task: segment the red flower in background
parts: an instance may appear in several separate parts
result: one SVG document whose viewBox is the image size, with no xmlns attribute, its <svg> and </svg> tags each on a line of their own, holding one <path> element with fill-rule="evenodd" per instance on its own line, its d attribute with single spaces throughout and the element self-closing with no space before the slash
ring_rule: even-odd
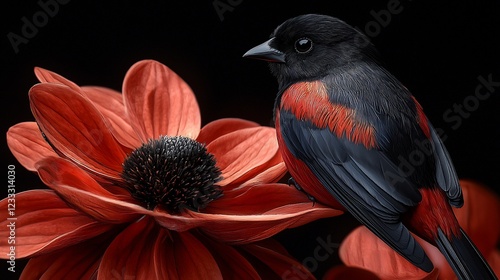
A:
<svg viewBox="0 0 500 280">
<path fill-rule="evenodd" d="M 133 65 L 124 79 L 123 94 L 101 87 L 80 87 L 55 73 L 38 68 L 34 71 L 41 82 L 30 89 L 30 103 L 36 122 L 19 123 L 7 132 L 8 145 L 19 162 L 29 170 L 37 172 L 42 180 L 52 190 L 30 190 L 17 195 L 16 258 L 32 257 L 21 276 L 25 279 L 97 278 L 106 279 L 133 277 L 148 279 L 178 278 L 182 279 L 259 278 L 275 278 L 292 269 L 309 278 L 313 277 L 304 267 L 292 259 L 280 245 L 268 238 L 284 229 L 299 226 L 320 218 L 337 215 L 342 212 L 310 202 L 303 194 L 286 185 L 275 183 L 286 171 L 278 150 L 274 129 L 239 119 L 221 119 L 201 127 L 200 112 L 193 93 L 187 84 L 167 67 L 155 61 L 145 60 Z M 6 211 L 1 211 L 0 233 L 7 234 Z M 10 246 L 4 238 L 0 242 L 0 253 L 5 258 Z M 7 198 L 0 202 L 0 209 L 7 209 Z"/>
<path fill-rule="evenodd" d="M 364 269 L 374 274 L 381 279 L 456 279 L 455 275 L 444 257 L 437 248 L 425 241 L 415 236 L 417 240 L 422 246 L 435 266 L 434 270 L 430 273 L 426 273 L 410 263 L 389 247 L 366 228 L 362 226 L 354 230 L 341 244 L 339 254 L 342 260 L 348 267 L 339 267 L 332 271 L 329 279 L 353 279 L 344 277 L 353 273 L 358 273 L 360 269 Z M 465 202 L 463 208 L 454 208 L 454 212 L 459 223 L 485 257 L 496 275 L 500 275 L 500 252 L 497 246 L 500 240 L 500 198 L 481 184 L 468 180 L 460 180 Z M 352 267 L 357 267 L 358 271 L 351 271 Z M 343 277 L 332 277 L 337 275 Z"/>
</svg>

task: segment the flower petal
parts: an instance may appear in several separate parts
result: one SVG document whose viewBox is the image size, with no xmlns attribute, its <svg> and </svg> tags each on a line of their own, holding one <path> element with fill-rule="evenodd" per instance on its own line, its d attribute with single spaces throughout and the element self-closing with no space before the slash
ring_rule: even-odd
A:
<svg viewBox="0 0 500 280">
<path fill-rule="evenodd" d="M 30 190 L 16 195 L 15 216 L 8 217 L 8 208 L 10 208 L 8 198 L 3 199 L 0 203 L 0 236 L 9 236 L 10 229 L 9 226 L 15 224 L 16 258 L 20 258 L 53 252 L 58 249 L 66 247 L 89 239 L 109 230 L 111 226 L 97 222 L 86 215 L 72 209 L 64 202 L 51 190 Z M 0 240 L 0 254 L 5 257 L 9 252 L 10 246 L 6 237 Z M 8 220 L 8 218 L 15 218 L 15 220 Z"/>
<path fill-rule="evenodd" d="M 55 191 L 68 203 L 74 208 L 79 210 L 89 215 L 97 220 L 110 223 L 123 223 L 135 220 L 148 211 L 140 206 L 133 203 L 134 200 L 129 196 L 120 195 L 116 195 L 106 190 L 100 185 L 88 174 L 73 164 L 66 160 L 59 158 L 48 158 L 48 159 L 40 161 L 37 167 L 39 175 L 43 182 Z"/>
<path fill-rule="evenodd" d="M 105 233 L 105 234 L 66 248 L 47 254 L 30 259 L 23 271 L 20 278 L 22 280 L 55 279 L 94 279 L 97 274 L 97 270 L 102 256 L 110 241 L 111 234 Z"/>
<path fill-rule="evenodd" d="M 439 249 L 426 241 L 413 234 L 412 235 L 416 240 L 422 247 L 434 266 L 439 272 L 438 279 L 441 280 L 452 279 L 456 279 L 456 276 L 454 272 L 444 256 L 439 250 Z"/>
<path fill-rule="evenodd" d="M 308 208 L 312 208 L 313 204 L 305 195 L 293 187 L 284 184 L 276 183 L 267 184 L 253 185 L 240 190 L 227 193 L 222 197 L 210 203 L 204 212 L 215 214 L 242 215 L 252 215 L 263 214 L 267 212 L 271 212 L 294 205 L 303 204 Z M 337 211 L 337 213 L 342 213 L 341 211 Z"/>
<path fill-rule="evenodd" d="M 453 209 L 459 223 L 485 257 L 495 248 L 500 238 L 500 197 L 485 186 L 471 180 L 461 180 L 460 183 L 464 197 L 464 206 L 461 208 L 455 208 Z"/>
<path fill-rule="evenodd" d="M 85 95 L 89 98 L 104 117 L 109 124 L 110 129 L 117 140 L 123 145 L 129 148 L 134 149 L 140 146 L 141 144 L 136 133 L 128 122 L 128 119 L 123 100 L 122 94 L 116 91 L 103 87 L 89 86 L 85 86 L 81 88 Z"/>
<path fill-rule="evenodd" d="M 236 215 L 210 214 L 194 212 L 188 212 L 192 219 L 203 219 L 204 223 L 199 225 L 200 229 L 207 234 L 217 240 L 234 244 L 245 244 L 265 239 L 270 237 L 284 230 L 284 229 L 297 227 L 318 219 L 340 215 L 343 212 L 333 209 L 324 207 L 317 204 L 313 207 L 311 202 L 306 203 L 299 203 L 287 205 L 273 209 L 262 214 L 248 215 Z M 160 223 L 162 219 L 158 219 Z"/>
<path fill-rule="evenodd" d="M 217 184 L 223 186 L 230 184 L 238 185 L 258 174 L 270 167 L 269 164 L 274 165 L 282 161 L 278 148 L 275 131 L 272 127 L 256 127 L 252 128 L 243 129 L 226 134 L 216 139 L 207 145 L 207 151 L 215 156 L 218 168 L 221 168 L 223 180 Z"/>
<path fill-rule="evenodd" d="M 353 279 L 374 280 L 379 280 L 380 278 L 375 274 L 367 270 L 360 268 L 356 267 L 352 267 L 341 265 L 332 268 L 324 275 L 323 280 L 349 280 Z"/>
<path fill-rule="evenodd" d="M 239 252 L 234 247 L 218 242 L 217 242 L 200 234 L 196 236 L 210 251 L 217 263 L 224 279 L 259 279 L 260 277 L 258 273 L 249 261 Z"/>
<path fill-rule="evenodd" d="M 107 127 L 102 116 L 89 100 L 68 87 L 63 85 L 46 83 L 36 85 L 30 89 L 30 100 L 32 111 L 38 123 L 50 142 L 56 149 L 74 162 L 95 174 L 116 180 L 120 180 L 121 165 L 126 155 Z"/>
<path fill-rule="evenodd" d="M 153 251 L 155 246 L 156 238 L 158 234 L 153 231 L 154 227 L 153 223 L 148 222 L 148 219 L 143 219 L 132 224 L 120 233 L 111 243 L 106 250 L 103 256 L 98 273 L 98 279 L 163 279 L 156 276 L 156 271 L 148 270 L 149 266 L 153 263 L 150 259 L 153 257 Z"/>
<path fill-rule="evenodd" d="M 267 239 L 262 241 L 241 246 L 241 248 L 257 258 L 261 262 L 270 268 L 276 275 L 267 275 L 261 279 L 269 279 L 273 278 L 282 279 L 316 279 L 304 266 L 293 259 L 279 243 L 271 239 Z"/>
<path fill-rule="evenodd" d="M 36 76 L 41 83 L 54 83 L 66 85 L 77 92 L 80 92 L 80 87 L 76 84 L 68 79 L 54 72 L 39 67 L 35 67 L 34 71 Z"/>
<path fill-rule="evenodd" d="M 222 279 L 217 264 L 206 248 L 188 232 L 180 233 L 170 232 L 157 226 L 151 219 L 145 218 L 128 227 L 113 241 L 104 254 L 98 274 L 98 279 L 126 279 L 132 277 L 139 279 Z"/>
<path fill-rule="evenodd" d="M 10 128 L 7 133 L 7 143 L 11 151 L 18 161 L 27 169 L 31 171 L 35 171 L 35 163 L 44 158 L 53 156 L 57 157 L 57 155 L 43 138 L 38 126 L 35 122 L 24 122 L 15 125 Z"/>
<path fill-rule="evenodd" d="M 208 144 L 214 140 L 228 133 L 242 129 L 247 128 L 260 126 L 256 123 L 251 121 L 235 118 L 222 118 L 224 119 L 219 119 L 211 122 L 205 125 L 201 130 L 196 140 L 201 143 Z"/>
<path fill-rule="evenodd" d="M 251 178 L 247 180 L 237 188 L 245 188 L 245 187 L 259 184 L 262 184 L 279 181 L 284 175 L 287 171 L 286 166 L 284 162 L 281 161 L 276 164 L 272 166 L 272 162 L 270 162 L 269 167 L 260 173 L 255 175 Z"/>
<path fill-rule="evenodd" d="M 147 214 L 155 218 L 160 225 L 168 229 L 181 232 L 195 228 L 199 228 L 211 236 L 216 240 L 237 244 L 244 244 L 264 239 L 269 237 L 287 228 L 291 228 L 299 226 L 321 218 L 335 216 L 342 214 L 341 211 L 325 207 L 318 204 L 314 205 L 310 201 L 307 203 L 301 203 L 288 205 L 274 209 L 265 213 L 252 215 L 236 215 L 218 214 L 200 213 L 187 210 L 178 215 L 172 215 L 157 207 L 155 210 Z"/>
<path fill-rule="evenodd" d="M 156 61 L 150 60 L 143 60 L 135 64 L 129 69 L 124 80 L 123 89 L 124 103 L 132 126 L 139 136 L 143 143 L 150 139 L 156 139 L 163 135 L 176 136 L 184 136 L 196 139 L 200 131 L 201 123 L 201 118 L 199 108 L 194 95 L 189 86 L 174 72 L 164 65 Z"/>
<path fill-rule="evenodd" d="M 176 267 L 179 274 L 179 279 L 200 279 L 204 278 L 209 279 L 222 279 L 222 275 L 218 266 L 211 254 L 208 250 L 201 242 L 188 232 L 181 233 L 172 233 L 173 236 L 179 236 L 173 240 L 173 246 L 177 265 Z"/>
<path fill-rule="evenodd" d="M 365 227 L 361 226 L 350 233 L 342 243 L 339 249 L 339 255 L 341 259 L 346 265 L 351 266 L 360 267 L 373 272 L 382 279 L 437 279 L 438 275 L 438 269 L 434 268 L 430 273 L 426 273 L 415 266 L 405 259 L 376 236 Z"/>
</svg>

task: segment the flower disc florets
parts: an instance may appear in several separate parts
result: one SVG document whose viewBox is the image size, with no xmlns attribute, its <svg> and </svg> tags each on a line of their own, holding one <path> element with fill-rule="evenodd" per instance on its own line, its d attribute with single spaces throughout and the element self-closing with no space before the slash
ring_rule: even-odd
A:
<svg viewBox="0 0 500 280">
<path fill-rule="evenodd" d="M 212 201 L 222 196 L 222 190 L 215 184 L 221 180 L 221 171 L 217 168 L 214 156 L 206 151 L 204 145 L 190 138 L 179 136 L 172 137 L 163 136 L 158 139 L 148 141 L 131 153 L 124 162 L 122 175 L 132 196 L 145 204 L 148 209 L 152 209 L 158 205 L 173 213 L 178 213 L 185 208 L 197 211 L 204 208 Z"/>
</svg>

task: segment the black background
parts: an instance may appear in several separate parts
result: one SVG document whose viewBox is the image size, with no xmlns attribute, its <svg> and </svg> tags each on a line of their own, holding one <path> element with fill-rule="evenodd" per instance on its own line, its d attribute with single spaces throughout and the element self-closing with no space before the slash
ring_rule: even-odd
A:
<svg viewBox="0 0 500 280">
<path fill-rule="evenodd" d="M 240 58 L 246 50 L 264 41 L 278 24 L 291 17 L 306 13 L 322 13 L 338 17 L 363 31 L 368 24 L 374 28 L 377 12 L 387 9 L 388 0 L 363 2 L 350 0 L 324 1 L 218 1 L 235 5 L 224 12 L 222 21 L 211 1 L 145 1 L 141 3 L 129 1 L 91 1 L 71 0 L 66 4 L 59 4 L 59 11 L 38 29 L 26 44 L 20 44 L 17 54 L 7 36 L 11 32 L 22 36 L 23 16 L 33 23 L 33 15 L 43 10 L 36 0 L 2 4 L 1 21 L 2 67 L 0 92 L 2 99 L 1 132 L 5 133 L 9 127 L 19 122 L 33 120 L 29 106 L 27 93 L 30 87 L 37 82 L 33 72 L 33 66 L 39 66 L 59 73 L 80 85 L 100 85 L 120 90 L 123 77 L 130 66 L 139 60 L 150 58 L 162 62 L 178 73 L 192 88 L 200 105 L 203 124 L 222 117 L 239 117 L 255 121 L 263 125 L 271 125 L 273 101 L 278 87 L 264 63 Z M 371 31 L 372 42 L 378 47 L 388 67 L 412 92 L 420 102 L 434 126 L 443 129 L 447 137 L 445 141 L 460 177 L 476 179 L 500 192 L 496 177 L 498 170 L 500 123 L 500 86 L 485 100 L 480 100 L 476 109 L 469 112 L 468 117 L 460 117 L 461 125 L 444 117 L 445 112 L 466 101 L 474 101 L 475 88 L 479 85 L 478 76 L 500 82 L 500 1 L 442 1 L 400 0 L 402 11 Z M 346 217 L 314 223 L 312 229 L 291 231 L 281 235 L 289 250 L 300 260 L 311 255 L 319 237 L 326 238 L 330 231 L 345 232 L 350 218 Z M 43 187 L 36 175 L 26 172 L 10 153 L 6 145 L 5 137 L 1 137 L 1 168 L 7 169 L 8 164 L 16 165 L 17 191 Z M 333 255 L 316 270 L 318 276 L 335 259 Z M 8 273 L 2 260 L 0 275 L 19 276 Z M 0 193 L 3 198 L 7 195 L 6 187 Z"/>
</svg>

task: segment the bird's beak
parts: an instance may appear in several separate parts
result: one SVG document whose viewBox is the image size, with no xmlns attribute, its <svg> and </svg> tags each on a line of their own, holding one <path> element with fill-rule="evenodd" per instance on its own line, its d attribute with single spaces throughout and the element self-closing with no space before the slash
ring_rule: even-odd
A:
<svg viewBox="0 0 500 280">
<path fill-rule="evenodd" d="M 258 59 L 270 62 L 285 63 L 285 54 L 282 52 L 271 47 L 270 44 L 274 37 L 267 41 L 251 49 L 244 54 L 243 57 L 253 58 L 254 59 Z"/>
</svg>

